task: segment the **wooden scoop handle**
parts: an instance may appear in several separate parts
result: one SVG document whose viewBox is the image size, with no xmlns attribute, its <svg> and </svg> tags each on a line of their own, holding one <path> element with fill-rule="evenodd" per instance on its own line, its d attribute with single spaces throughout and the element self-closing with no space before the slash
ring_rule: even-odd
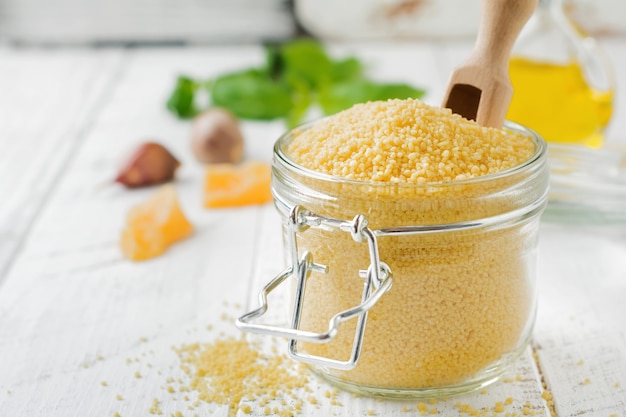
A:
<svg viewBox="0 0 626 417">
<path fill-rule="evenodd" d="M 475 45 L 468 59 L 452 73 L 443 104 L 457 113 L 482 125 L 500 128 L 504 121 L 513 93 L 508 73 L 508 63 L 510 52 L 519 33 L 534 11 L 538 0 L 481 0 L 481 22 Z"/>
<path fill-rule="evenodd" d="M 481 21 L 474 49 L 474 58 L 485 60 L 484 64 L 498 67 L 501 71 L 508 71 L 508 62 L 511 50 L 521 30 L 536 8 L 537 0 L 481 0 Z"/>
</svg>

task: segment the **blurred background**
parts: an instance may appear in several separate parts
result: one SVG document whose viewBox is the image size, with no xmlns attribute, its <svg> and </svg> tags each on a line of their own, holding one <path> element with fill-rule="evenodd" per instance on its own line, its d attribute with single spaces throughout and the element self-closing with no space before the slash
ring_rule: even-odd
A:
<svg viewBox="0 0 626 417">
<path fill-rule="evenodd" d="M 332 40 L 472 37 L 477 30 L 480 0 L 220 0 L 0 0 L 0 42 L 17 45 L 116 45 L 245 43 L 286 39 L 298 34 L 310 34 L 319 38 Z M 584 30 L 594 36 L 626 35 L 626 3 L 622 0 L 565 0 L 566 12 Z"/>
</svg>

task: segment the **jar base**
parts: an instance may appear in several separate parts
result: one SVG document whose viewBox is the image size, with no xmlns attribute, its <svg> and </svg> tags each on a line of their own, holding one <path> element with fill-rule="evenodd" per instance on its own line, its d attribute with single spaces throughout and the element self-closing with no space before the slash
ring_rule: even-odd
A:
<svg viewBox="0 0 626 417">
<path fill-rule="evenodd" d="M 310 369 L 319 377 L 340 389 L 360 395 L 371 397 L 402 400 L 416 399 L 448 398 L 484 389 L 500 380 L 511 370 L 530 342 L 529 337 L 517 350 L 506 355 L 496 362 L 481 371 L 475 376 L 460 383 L 436 387 L 414 388 L 394 388 L 366 385 L 345 380 L 331 374 L 326 369 L 314 366 Z"/>
</svg>

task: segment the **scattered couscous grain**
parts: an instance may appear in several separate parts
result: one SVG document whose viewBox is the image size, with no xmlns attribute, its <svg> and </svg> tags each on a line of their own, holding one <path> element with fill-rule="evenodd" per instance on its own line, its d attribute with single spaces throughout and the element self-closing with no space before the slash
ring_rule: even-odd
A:
<svg viewBox="0 0 626 417">
<path fill-rule="evenodd" d="M 303 402 L 301 398 L 298 398 L 295 403 L 294 406 L 294 410 L 299 413 L 300 412 L 302 411 Z M 286 410 L 289 411 L 291 412 L 291 410 Z"/>
<path fill-rule="evenodd" d="M 491 407 L 476 408 L 471 405 L 458 402 L 455 405 L 457 411 L 457 415 L 465 417 L 512 417 L 535 416 L 540 416 L 545 417 L 544 411 L 536 411 L 539 406 L 533 406 L 530 402 L 526 402 L 520 409 L 507 409 L 507 406 L 511 405 L 514 401 L 510 396 L 503 402 L 498 401 Z"/>
<path fill-rule="evenodd" d="M 302 407 L 302 400 L 292 393 L 297 390 L 303 390 L 308 381 L 307 376 L 284 355 L 264 355 L 258 347 L 244 340 L 230 338 L 217 340 L 213 343 L 202 344 L 198 343 L 183 346 L 175 349 L 179 356 L 183 370 L 190 376 L 189 387 L 197 393 L 199 401 L 224 405 L 229 404 L 228 416 L 234 417 L 239 409 L 246 414 L 252 413 L 251 406 L 243 401 L 254 400 L 256 406 L 268 411 L 270 402 L 277 403 L 275 415 L 296 415 Z M 294 402 L 282 402 L 283 398 L 292 398 Z"/>
<path fill-rule="evenodd" d="M 471 221 L 510 212 L 545 196 L 548 178 L 534 191 L 521 198 L 518 192 L 492 197 L 495 193 L 506 192 L 520 180 L 504 175 L 492 175 L 524 164 L 538 151 L 532 137 L 523 134 L 483 127 L 441 108 L 431 107 L 418 100 L 408 99 L 360 104 L 293 133 L 283 148 L 285 156 L 296 165 L 323 175 L 295 174 L 298 181 L 324 198 L 306 196 L 296 203 L 319 215 L 349 221 L 358 213 L 366 216 L 370 230 L 418 225 L 438 225 Z M 521 352 L 528 340 L 534 308 L 533 272 L 529 268 L 538 224 L 524 221 L 497 228 L 414 235 L 383 236 L 379 238 L 380 259 L 389 265 L 393 275 L 393 288 L 370 310 L 363 349 L 357 367 L 349 371 L 323 370 L 328 376 L 357 385 L 396 389 L 414 389 L 455 385 L 474 378 L 481 370 L 494 365 L 505 355 Z M 301 328 L 313 331 L 326 331 L 331 316 L 358 304 L 363 286 L 352 277 L 369 266 L 369 252 L 348 234 L 318 229 L 309 229 L 298 235 L 299 250 L 312 253 L 314 262 L 329 266 L 328 274 L 312 274 L 307 281 Z M 352 347 L 355 325 L 353 321 L 343 324 L 334 340 L 323 344 L 302 343 L 302 351 L 323 357 L 348 358 Z M 475 180 L 486 175 L 489 180 Z"/>
<path fill-rule="evenodd" d="M 136 371 L 134 375 L 136 379 L 142 378 L 142 376 L 140 372 L 138 371 Z"/>
<path fill-rule="evenodd" d="M 582 383 L 582 385 L 589 385 L 591 382 L 589 378 L 585 378 L 585 379 Z"/>
<path fill-rule="evenodd" d="M 116 396 L 116 400 L 121 401 L 123 400 L 123 396 L 121 394 L 117 394 Z"/>
<path fill-rule="evenodd" d="M 155 415 L 163 415 L 163 411 L 160 408 L 160 400 L 159 402 L 158 398 L 154 398 L 152 402 L 151 406 L 149 409 L 149 413 Z"/>
<path fill-rule="evenodd" d="M 550 391 L 546 389 L 542 392 L 542 397 L 546 403 L 547 406 L 551 417 L 555 417 L 557 416 L 556 412 L 555 405 L 551 391 Z M 544 385 L 545 387 L 545 382 Z"/>
<path fill-rule="evenodd" d="M 104 381 L 104 380 L 100 382 L 101 386 L 105 387 L 109 386 L 108 385 L 107 381 Z"/>
<path fill-rule="evenodd" d="M 480 410 L 473 407 L 469 404 L 466 404 L 456 403 L 455 406 L 458 410 L 460 414 L 464 414 L 476 417 L 484 415 Z"/>
<path fill-rule="evenodd" d="M 332 406 L 336 406 L 340 407 L 343 406 L 343 403 L 338 400 L 333 398 L 334 399 L 331 399 L 330 403 Z"/>
</svg>

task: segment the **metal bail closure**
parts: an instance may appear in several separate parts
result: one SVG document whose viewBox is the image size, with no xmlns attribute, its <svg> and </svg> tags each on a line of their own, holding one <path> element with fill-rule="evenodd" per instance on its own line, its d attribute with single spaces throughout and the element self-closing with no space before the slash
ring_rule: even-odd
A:
<svg viewBox="0 0 626 417">
<path fill-rule="evenodd" d="M 292 208 L 287 221 L 291 264 L 264 286 L 259 293 L 259 307 L 237 319 L 236 326 L 243 331 L 289 338 L 289 355 L 297 360 L 307 363 L 339 369 L 347 370 L 355 367 L 361 354 L 364 331 L 368 312 L 390 288 L 392 283 L 392 274 L 387 264 L 380 261 L 378 247 L 375 233 L 367 227 L 367 219 L 359 214 L 351 221 L 345 221 L 319 216 L 297 205 Z M 328 230 L 337 230 L 350 233 L 355 242 L 367 241 L 371 263 L 366 270 L 359 270 L 358 275 L 365 280 L 360 304 L 335 314 L 330 320 L 327 331 L 320 333 L 303 330 L 299 328 L 304 298 L 306 282 L 312 272 L 327 273 L 328 267 L 314 262 L 312 253 L 306 252 L 298 258 L 297 233 L 303 233 L 310 228 L 316 228 Z M 297 350 L 297 341 L 317 343 L 327 343 L 337 335 L 339 326 L 342 322 L 357 317 L 357 323 L 352 350 L 349 358 L 346 361 L 312 355 Z M 267 296 L 290 277 L 295 277 L 296 283 L 293 310 L 290 327 L 256 323 L 253 321 L 263 316 L 268 310 Z"/>
</svg>

